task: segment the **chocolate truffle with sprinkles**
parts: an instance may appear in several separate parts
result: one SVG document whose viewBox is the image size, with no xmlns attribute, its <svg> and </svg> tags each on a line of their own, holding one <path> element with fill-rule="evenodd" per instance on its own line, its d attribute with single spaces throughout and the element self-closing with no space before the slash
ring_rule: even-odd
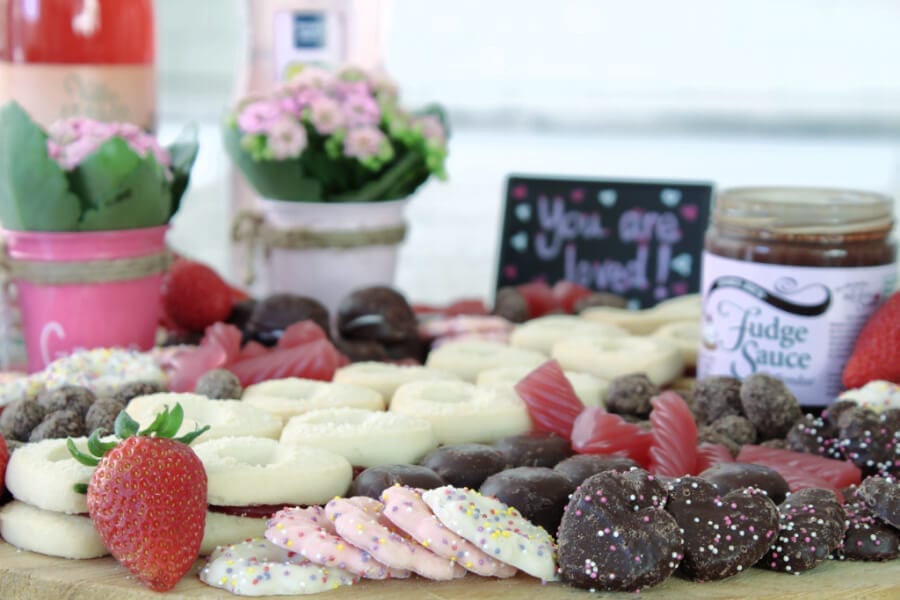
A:
<svg viewBox="0 0 900 600">
<path fill-rule="evenodd" d="M 760 567 L 781 572 L 797 574 L 810 570 L 826 559 L 841 545 L 847 525 L 845 512 L 833 491 L 820 488 L 805 488 L 794 493 L 779 506 L 779 530 L 768 552 L 756 565 Z"/>
<path fill-rule="evenodd" d="M 900 529 L 900 481 L 894 478 L 878 477 L 869 477 L 863 481 L 856 492 L 856 496 L 864 501 L 877 517 L 896 528 Z"/>
<path fill-rule="evenodd" d="M 572 496 L 560 525 L 558 557 L 560 577 L 563 581 L 580 588 L 599 591 L 636 591 L 661 583 L 677 569 L 682 558 L 683 542 L 681 529 L 673 517 L 663 509 L 667 492 L 653 476 L 642 470 L 634 470 L 626 473 L 608 471 L 587 478 Z"/>
<path fill-rule="evenodd" d="M 741 404 L 745 416 L 755 425 L 760 439 L 764 440 L 784 437 L 798 420 L 802 418 L 803 413 L 795 396 L 787 387 L 783 381 L 763 373 L 755 373 L 742 380 L 740 391 Z"/>
<path fill-rule="evenodd" d="M 786 436 L 788 448 L 798 452 L 805 452 L 839 460 L 843 460 L 835 438 L 837 430 L 833 423 L 822 417 L 817 417 L 807 414 L 800 420 L 796 422 Z"/>
<path fill-rule="evenodd" d="M 879 561 L 887 561 L 895 559 L 900 553 L 900 532 L 878 519 L 865 503 L 857 499 L 844 505 L 849 526 L 846 532 L 842 546 L 835 551 L 834 556 L 841 560 Z"/>
<path fill-rule="evenodd" d="M 836 444 L 840 452 L 849 460 L 859 467 L 864 475 L 892 475 L 900 473 L 900 409 L 891 409 L 879 414 L 867 408 L 857 407 L 843 412 L 839 418 L 839 430 Z"/>
<path fill-rule="evenodd" d="M 690 579 L 701 581 L 721 580 L 740 573 L 752 567 L 768 550 L 773 537 L 778 530 L 779 514 L 775 503 L 759 490 L 752 487 L 721 493 L 713 483 L 696 477 L 678 478 L 668 484 L 669 499 L 665 510 L 673 515 L 681 528 L 684 536 L 684 557 L 678 569 L 679 573 Z"/>
</svg>

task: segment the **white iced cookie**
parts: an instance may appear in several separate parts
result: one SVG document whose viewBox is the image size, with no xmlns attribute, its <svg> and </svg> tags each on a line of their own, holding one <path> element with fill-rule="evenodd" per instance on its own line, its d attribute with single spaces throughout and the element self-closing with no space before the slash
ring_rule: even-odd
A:
<svg viewBox="0 0 900 600">
<path fill-rule="evenodd" d="M 491 497 L 487 497 L 468 489 L 445 486 L 423 492 L 421 496 L 437 518 L 449 529 L 474 544 L 492 558 L 513 566 L 545 581 L 557 580 L 556 571 L 555 548 L 553 538 L 542 528 L 531 523 L 516 510 Z"/>
<path fill-rule="evenodd" d="M 44 510 L 19 501 L 13 501 L 0 508 L 0 535 L 7 543 L 20 549 L 47 555 L 71 559 L 87 559 L 105 556 L 108 552 L 89 517 Z"/>
<path fill-rule="evenodd" d="M 150 354 L 137 351 L 113 348 L 99 348 L 77 351 L 68 356 L 53 361 L 40 374 L 45 382 L 47 390 L 67 385 L 74 385 L 88 388 L 98 396 L 109 396 L 126 383 L 138 381 L 152 382 L 164 385 L 166 381 L 165 375 L 155 358 Z"/>
<path fill-rule="evenodd" d="M 354 466 L 367 467 L 404 463 L 413 464 L 438 445 L 430 421 L 394 412 L 384 412 L 347 408 L 314 410 L 289 420 L 281 434 L 281 443 L 308 446 L 325 449 L 343 456 Z"/>
<path fill-rule="evenodd" d="M 199 573 L 199 578 L 206 584 L 238 595 L 255 596 L 280 595 L 305 595 L 331 590 L 357 582 L 359 578 L 346 571 L 335 567 L 326 568 L 312 563 L 297 554 L 279 547 L 264 539 L 253 539 L 238 544 L 217 548 L 209 557 L 208 562 Z"/>
<path fill-rule="evenodd" d="M 576 395 L 585 406 L 602 406 L 605 402 L 609 382 L 589 373 L 570 371 L 565 371 L 564 375 L 572 386 Z M 488 369 L 479 373 L 476 382 L 479 387 L 502 387 L 513 391 L 516 384 L 534 370 L 532 368 L 512 366 Z"/>
<path fill-rule="evenodd" d="M 687 321 L 676 321 L 663 325 L 653 332 L 650 336 L 670 342 L 677 346 L 682 356 L 685 367 L 690 368 L 696 367 L 698 351 L 700 344 L 700 320 L 691 320 Z"/>
<path fill-rule="evenodd" d="M 459 380 L 458 376 L 452 373 L 417 365 L 401 365 L 382 362 L 356 362 L 340 368 L 335 373 L 334 382 L 355 385 L 378 391 L 389 405 L 397 388 L 406 383 L 424 380 Z"/>
<path fill-rule="evenodd" d="M 465 381 L 474 383 L 479 372 L 486 369 L 495 367 L 517 365 L 535 368 L 545 362 L 548 357 L 542 353 L 536 351 L 513 347 L 502 343 L 483 340 L 450 341 L 431 351 L 426 362 L 426 366 L 454 373 Z"/>
<path fill-rule="evenodd" d="M 593 307 L 586 309 L 580 313 L 581 317 L 591 321 L 613 325 L 626 329 L 634 335 L 648 335 L 663 325 L 676 321 L 695 320 L 700 321 L 702 309 L 700 295 L 692 294 L 669 299 L 650 308 L 641 310 L 635 310 L 613 307 Z"/>
<path fill-rule="evenodd" d="M 838 400 L 849 400 L 855 402 L 861 406 L 872 410 L 876 412 L 881 412 L 890 409 L 900 408 L 900 385 L 895 384 L 884 380 L 877 380 L 867 383 L 862 387 L 845 391 L 838 396 Z"/>
<path fill-rule="evenodd" d="M 619 376 L 636 373 L 645 373 L 650 380 L 657 385 L 663 385 L 676 379 L 683 372 L 683 359 L 681 353 L 674 344 L 660 339 L 648 337 L 625 336 L 610 338 L 575 338 L 559 342 L 553 347 L 552 355 L 564 369 L 591 373 L 601 378 L 609 380 Z"/>
<path fill-rule="evenodd" d="M 34 443 L 23 445 L 11 454 L 6 473 L 6 485 L 13 497 L 35 507 L 49 511 L 73 514 L 87 514 L 86 495 L 74 491 L 75 484 L 88 484 L 95 468 L 81 464 L 73 458 L 67 447 L 65 439 L 50 439 Z M 86 438 L 78 438 L 73 441 L 82 452 L 88 453 Z"/>
<path fill-rule="evenodd" d="M 213 552 L 217 547 L 238 543 L 245 540 L 263 537 L 267 526 L 267 518 L 245 517 L 211 511 L 207 511 L 204 532 L 200 550 L 200 556 L 206 556 Z"/>
<path fill-rule="evenodd" d="M 431 380 L 407 383 L 399 387 L 394 395 L 390 411 L 423 419 L 429 421 L 439 444 L 491 443 L 506 437 L 527 432 L 532 426 L 525 403 L 514 393 L 502 388 L 480 388 L 467 382 Z"/>
<path fill-rule="evenodd" d="M 246 404 L 260 408 L 285 420 L 315 409 L 347 407 L 371 410 L 384 410 L 386 397 L 374 390 L 359 386 L 340 383 L 332 383 L 299 378 L 288 378 L 277 380 L 272 380 L 249 386 L 242 395 L 242 401 Z"/>
<path fill-rule="evenodd" d="M 555 343 L 561 340 L 577 336 L 601 337 L 620 336 L 628 335 L 628 331 L 615 325 L 591 321 L 578 316 L 568 315 L 548 315 L 543 317 L 530 320 L 514 328 L 510 337 L 510 345 L 516 347 L 539 351 L 548 356 Z"/>
<path fill-rule="evenodd" d="M 134 398 L 128 405 L 127 411 L 130 416 L 140 423 L 141 428 L 149 426 L 165 405 L 171 408 L 177 403 L 181 405 L 184 411 L 184 420 L 178 436 L 191 432 L 196 428 L 208 425 L 210 429 L 198 438 L 197 442 L 224 437 L 251 436 L 278 439 L 282 426 L 282 419 L 266 411 L 237 400 L 214 400 L 201 395 L 186 393 L 158 393 Z"/>
<path fill-rule="evenodd" d="M 352 468 L 343 456 L 317 448 L 284 444 L 268 438 L 242 437 L 217 438 L 192 445 L 194 451 L 203 463 L 208 479 L 208 504 L 215 506 L 296 505 L 322 504 L 335 496 L 344 494 L 349 487 L 352 477 Z"/>
</svg>

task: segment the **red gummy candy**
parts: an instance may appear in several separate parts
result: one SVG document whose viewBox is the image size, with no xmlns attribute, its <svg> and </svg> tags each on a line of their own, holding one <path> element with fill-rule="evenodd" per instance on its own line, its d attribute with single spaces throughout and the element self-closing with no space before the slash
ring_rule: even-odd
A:
<svg viewBox="0 0 900 600">
<path fill-rule="evenodd" d="M 245 386 L 267 380 L 294 377 L 328 381 L 332 379 L 337 368 L 344 365 L 346 360 L 328 340 L 318 340 L 303 345 L 274 349 L 265 354 L 241 360 L 227 367 L 231 372 L 237 376 L 243 386 Z"/>
<path fill-rule="evenodd" d="M 294 323 L 285 329 L 277 343 L 277 348 L 288 348 L 302 345 L 316 341 L 328 339 L 326 334 L 321 327 L 311 320 L 302 321 Z"/>
<path fill-rule="evenodd" d="M 711 467 L 721 463 L 730 463 L 735 461 L 730 451 L 725 445 L 705 442 L 699 445 L 697 449 L 697 464 L 695 468 L 696 473 L 701 473 Z"/>
<path fill-rule="evenodd" d="M 612 455 L 630 458 L 644 467 L 648 466 L 649 458 L 648 450 L 653 441 L 653 434 L 636 424 L 625 421 L 621 416 L 606 412 L 602 407 L 586 407 L 576 419 L 571 432 L 572 447 L 577 453 Z"/>
<path fill-rule="evenodd" d="M 525 403 L 536 430 L 553 432 L 567 438 L 571 435 L 574 422 L 584 408 L 558 362 L 551 359 L 535 369 L 515 385 L 515 389 Z"/>
<path fill-rule="evenodd" d="M 522 295 L 526 302 L 529 314 L 529 319 L 536 318 L 560 310 L 560 306 L 549 285 L 542 281 L 537 281 L 519 285 L 514 288 Z"/>
<path fill-rule="evenodd" d="M 827 458 L 807 453 L 747 444 L 742 447 L 737 457 L 737 461 L 760 464 L 772 468 L 780 473 L 789 483 L 787 471 L 798 481 L 802 478 L 795 471 L 799 470 L 819 480 L 826 482 L 825 487 L 836 490 L 853 485 L 858 485 L 861 480 L 861 470 L 851 462 Z"/>
<path fill-rule="evenodd" d="M 207 327 L 204 337 L 199 346 L 178 350 L 167 362 L 164 366 L 167 373 L 169 389 L 174 392 L 192 392 L 198 379 L 207 371 L 224 367 L 240 354 L 241 332 L 235 326 L 219 322 Z"/>
<path fill-rule="evenodd" d="M 675 477 L 696 474 L 697 461 L 697 427 L 689 407 L 679 394 L 672 391 L 665 391 L 651 400 L 652 410 L 649 417 L 653 428 L 653 443 L 649 451 L 650 457 L 649 471 L 654 474 Z"/>
<path fill-rule="evenodd" d="M 481 316 L 491 314 L 484 302 L 479 299 L 469 298 L 455 301 L 445 308 L 442 312 L 447 316 L 472 315 Z"/>
<path fill-rule="evenodd" d="M 571 281 L 565 280 L 560 280 L 552 287 L 552 292 L 559 306 L 567 313 L 571 314 L 575 312 L 574 307 L 578 301 L 595 293 L 591 289 Z"/>
</svg>

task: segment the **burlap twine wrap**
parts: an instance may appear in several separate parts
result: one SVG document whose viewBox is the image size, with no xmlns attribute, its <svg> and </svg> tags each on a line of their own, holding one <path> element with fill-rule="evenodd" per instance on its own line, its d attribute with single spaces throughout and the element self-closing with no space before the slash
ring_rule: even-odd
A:
<svg viewBox="0 0 900 600">
<path fill-rule="evenodd" d="M 255 280 L 254 260 L 257 248 L 261 247 L 266 258 L 273 249 L 307 250 L 312 249 L 350 249 L 371 246 L 400 244 L 405 238 L 407 231 L 406 223 L 382 227 L 353 230 L 315 230 L 304 228 L 280 229 L 267 222 L 261 214 L 251 211 L 240 211 L 235 217 L 232 224 L 231 237 L 234 243 L 246 243 L 247 253 L 245 283 L 250 286 Z"/>
</svg>

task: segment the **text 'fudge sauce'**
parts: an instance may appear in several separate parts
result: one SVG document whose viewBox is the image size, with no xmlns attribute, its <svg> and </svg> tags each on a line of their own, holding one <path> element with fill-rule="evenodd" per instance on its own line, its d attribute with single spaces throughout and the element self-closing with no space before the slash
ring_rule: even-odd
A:
<svg viewBox="0 0 900 600">
<path fill-rule="evenodd" d="M 706 236 L 702 270 L 703 317 L 698 376 L 729 375 L 742 378 L 759 371 L 782 378 L 804 406 L 827 406 L 841 391 L 841 373 L 856 338 L 865 321 L 894 288 L 896 281 L 896 247 L 891 235 L 893 224 L 893 201 L 888 197 L 871 193 L 829 189 L 799 188 L 735 188 L 719 193 Z"/>
</svg>

